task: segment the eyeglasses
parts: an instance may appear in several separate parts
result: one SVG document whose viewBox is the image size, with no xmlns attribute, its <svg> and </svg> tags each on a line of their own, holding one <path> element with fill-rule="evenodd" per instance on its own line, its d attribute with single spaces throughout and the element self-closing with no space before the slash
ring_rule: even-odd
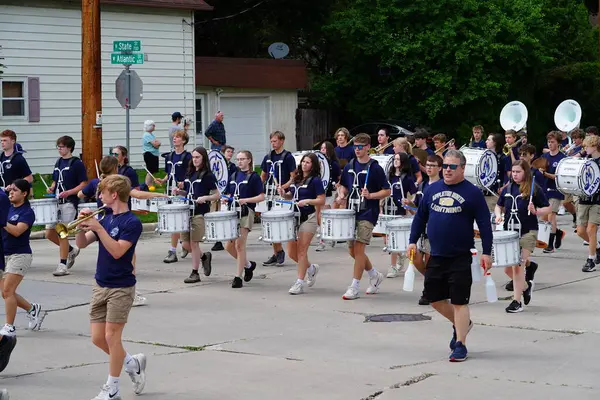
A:
<svg viewBox="0 0 600 400">
<path fill-rule="evenodd" d="M 354 149 L 357 150 L 362 150 L 368 145 L 353 145 Z"/>
<path fill-rule="evenodd" d="M 426 164 L 426 168 L 439 168 L 439 165 L 437 164 Z"/>
<path fill-rule="evenodd" d="M 442 168 L 445 169 L 450 168 L 452 170 L 456 170 L 459 166 L 459 164 L 448 164 L 444 163 L 443 165 L 442 163 Z"/>
</svg>

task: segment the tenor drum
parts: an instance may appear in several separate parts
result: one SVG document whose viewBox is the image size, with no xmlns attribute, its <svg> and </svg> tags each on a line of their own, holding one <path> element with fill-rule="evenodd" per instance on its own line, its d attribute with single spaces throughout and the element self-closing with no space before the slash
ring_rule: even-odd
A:
<svg viewBox="0 0 600 400">
<path fill-rule="evenodd" d="M 149 211 L 152 212 L 158 212 L 159 207 L 163 205 L 168 205 L 169 203 L 169 198 L 154 198 L 156 199 L 151 199 L 149 202 Z"/>
<path fill-rule="evenodd" d="M 239 228 L 238 213 L 235 211 L 217 211 L 204 214 L 205 226 L 205 241 L 210 242 L 228 241 L 237 239 L 239 235 Z"/>
<path fill-rule="evenodd" d="M 386 224 L 387 242 L 387 250 L 393 253 L 397 253 L 406 252 L 408 248 L 411 227 L 413 220 L 413 216 L 400 218 L 390 221 Z"/>
<path fill-rule="evenodd" d="M 590 197 L 594 195 L 600 187 L 600 167 L 592 160 L 573 157 L 568 157 L 560 160 L 555 170 L 556 180 L 555 178 L 557 190 L 566 195 L 570 194 L 583 197 Z"/>
<path fill-rule="evenodd" d="M 397 219 L 402 218 L 402 216 L 398 215 L 379 214 L 379 217 L 376 225 L 373 230 L 373 235 L 382 235 L 382 236 L 386 234 L 386 226 L 388 222 Z"/>
<path fill-rule="evenodd" d="M 476 148 L 466 148 L 461 151 L 466 159 L 465 173 L 464 174 L 466 180 L 479 187 L 489 188 L 496 180 L 498 175 L 498 167 L 496 157 L 492 151 Z"/>
<path fill-rule="evenodd" d="M 58 219 L 58 203 L 57 199 L 53 198 L 45 199 L 30 200 L 30 205 L 34 212 L 35 216 L 35 221 L 33 225 L 40 225 L 53 224 L 57 223 Z"/>
<path fill-rule="evenodd" d="M 544 249 L 544 248 L 549 247 L 548 246 L 550 242 L 549 240 L 551 231 L 551 223 L 547 222 L 539 222 L 538 225 L 538 232 L 536 244 L 536 247 Z"/>
<path fill-rule="evenodd" d="M 149 200 L 145 199 L 136 199 L 138 198 L 131 197 L 131 202 L 132 212 L 142 214 L 147 214 L 150 210 L 150 204 Z"/>
<path fill-rule="evenodd" d="M 354 240 L 355 236 L 355 214 L 354 210 L 346 209 L 328 209 L 322 210 L 321 217 L 321 239 L 325 241 L 331 240 L 335 241 L 350 240 Z"/>
<path fill-rule="evenodd" d="M 393 165 L 393 161 L 394 155 L 384 154 L 382 155 L 371 155 L 370 157 L 378 162 L 379 165 L 384 169 L 385 175 L 387 178 L 389 176 L 389 172 Z"/>
<path fill-rule="evenodd" d="M 303 151 L 301 152 L 297 152 L 293 153 L 296 163 L 297 167 L 300 168 L 300 163 L 304 155 L 312 152 L 316 155 L 319 161 L 321 174 L 321 180 L 323 184 L 324 190 L 328 187 L 330 179 L 330 173 L 329 162 L 326 156 L 319 151 Z"/>
<path fill-rule="evenodd" d="M 185 204 L 163 204 L 158 207 L 158 220 L 157 229 L 159 233 L 166 233 L 189 232 L 190 228 L 190 216 L 189 207 Z"/>
<path fill-rule="evenodd" d="M 520 264 L 520 257 L 519 234 L 518 232 L 510 231 L 493 231 L 492 264 L 493 267 L 506 267 Z"/>
<path fill-rule="evenodd" d="M 295 224 L 293 211 L 281 210 L 272 210 L 261 214 L 262 237 L 261 240 L 268 243 L 281 243 L 296 240 Z"/>
</svg>

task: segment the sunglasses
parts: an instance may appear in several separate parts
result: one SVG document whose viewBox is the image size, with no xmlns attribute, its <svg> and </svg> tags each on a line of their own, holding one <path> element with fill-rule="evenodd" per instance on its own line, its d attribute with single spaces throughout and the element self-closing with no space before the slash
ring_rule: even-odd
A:
<svg viewBox="0 0 600 400">
<path fill-rule="evenodd" d="M 118 153 L 111 153 L 112 156 L 118 157 L 120 154 Z"/>
<path fill-rule="evenodd" d="M 368 145 L 353 145 L 353 148 L 356 150 L 362 150 Z"/>
<path fill-rule="evenodd" d="M 452 170 L 456 170 L 459 166 L 459 164 L 448 164 L 444 163 L 443 165 L 442 163 L 442 168 L 445 169 L 450 168 Z"/>
</svg>

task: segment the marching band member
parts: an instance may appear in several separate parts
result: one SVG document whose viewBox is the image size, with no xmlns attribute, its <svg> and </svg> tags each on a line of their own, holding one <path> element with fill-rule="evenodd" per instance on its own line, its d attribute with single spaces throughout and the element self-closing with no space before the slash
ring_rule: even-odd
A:
<svg viewBox="0 0 600 400">
<path fill-rule="evenodd" d="M 549 221 L 552 225 L 548 247 L 542 250 L 545 253 L 552 253 L 561 247 L 563 238 L 567 233 L 557 228 L 557 214 L 564 196 L 562 193 L 557 190 L 555 179 L 555 174 L 558 162 L 566 156 L 559 150 L 558 144 L 559 142 L 559 132 L 553 131 L 546 135 L 547 140 L 548 152 L 544 152 L 542 156 L 548 159 L 548 170 L 540 170 L 547 180 L 547 195 L 552 211 L 544 220 Z"/>
<path fill-rule="evenodd" d="M 477 148 L 486 149 L 486 142 L 483 138 L 484 130 L 483 126 L 479 125 L 477 125 L 472 128 L 472 136 L 469 145 L 470 148 Z"/>
<path fill-rule="evenodd" d="M 232 288 L 243 288 L 242 275 L 245 282 L 250 282 L 257 264 L 253 261 L 247 261 L 246 243 L 248 234 L 252 229 L 254 221 L 256 203 L 257 204 L 265 199 L 263 184 L 260 178 L 252 169 L 253 163 L 253 157 L 250 151 L 243 150 L 237 153 L 236 160 L 239 171 L 235 173 L 231 180 L 235 182 L 230 184 L 227 191 L 230 196 L 237 197 L 240 208 L 239 223 L 240 230 L 238 238 L 233 241 L 229 241 L 226 245 L 226 249 L 231 256 L 237 260 L 237 272 L 232 282 Z"/>
<path fill-rule="evenodd" d="M 112 155 L 117 158 L 118 162 L 118 174 L 125 176 L 129 178 L 131 182 L 132 189 L 139 189 L 140 185 L 136 171 L 129 165 L 128 152 L 127 148 L 119 145 L 114 147 L 112 151 Z"/>
<path fill-rule="evenodd" d="M 5 369 L 9 362 L 11 353 L 16 345 L 17 340 L 16 336 L 0 335 L 0 373 Z M 0 190 L 0 228 L 2 231 L 7 224 L 9 210 L 11 206 L 10 200 L 4 190 Z M 0 240 L 0 270 L 5 271 L 5 259 L 1 238 Z M 0 400 L 9 400 L 7 394 L 5 399 L 0 396 Z"/>
<path fill-rule="evenodd" d="M 369 156 L 370 138 L 368 134 L 360 133 L 354 138 L 354 146 L 355 158 L 344 167 L 337 196 L 341 202 L 348 197 L 348 203 L 351 209 L 354 201 L 356 214 L 356 230 L 355 239 L 349 242 L 349 254 L 354 260 L 354 269 L 352 283 L 343 296 L 344 300 L 353 300 L 359 297 L 359 286 L 364 270 L 368 272 L 370 283 L 365 294 L 376 294 L 384 278 L 383 274 L 379 272 L 374 268 L 365 252 L 366 246 L 370 243 L 373 229 L 377 222 L 379 214 L 379 201 L 389 196 L 391 191 L 383 169 L 378 163 Z"/>
<path fill-rule="evenodd" d="M 413 195 L 418 191 L 414 181 L 411 167 L 407 153 L 402 152 L 394 155 L 393 166 L 389 171 L 388 180 L 391 186 L 391 199 L 395 207 L 394 215 L 399 215 L 403 216 L 408 213 L 404 207 L 409 202 L 408 194 Z M 397 253 L 391 253 L 391 263 L 386 276 L 388 278 L 395 278 L 399 276 L 404 264 L 404 256 Z"/>
<path fill-rule="evenodd" d="M 205 276 L 210 276 L 212 267 L 212 254 L 208 252 L 203 253 L 199 244 L 205 235 L 205 231 L 204 214 L 210 211 L 210 203 L 219 199 L 220 195 L 217 186 L 217 179 L 211 171 L 207 150 L 202 147 L 197 147 L 192 152 L 192 157 L 184 184 L 184 189 L 176 189 L 179 195 L 186 196 L 194 202 L 193 216 L 190 223 L 190 231 L 181 234 L 181 239 L 183 242 L 183 247 L 192 254 L 192 271 L 189 277 L 184 280 L 184 283 L 195 283 L 200 282 L 200 277 L 198 272 L 201 261 L 203 270 Z"/>
<path fill-rule="evenodd" d="M 231 161 L 235 150 L 232 146 L 228 145 L 223 145 L 221 152 L 225 159 L 227 166 L 228 173 L 227 182 L 228 185 L 233 175 L 238 169 L 234 162 Z M 215 243 L 211 249 L 211 251 L 220 251 L 225 250 L 221 241 Z M 215 204 L 214 211 L 217 211 L 221 209 L 221 202 L 217 201 Z M 213 209 L 211 206 L 211 212 Z"/>
<path fill-rule="evenodd" d="M 155 127 L 154 121 L 150 120 L 146 120 L 144 123 L 144 133 L 142 139 L 142 151 L 146 169 L 150 172 L 146 174 L 144 185 L 144 190 L 148 190 L 149 187 L 153 185 L 153 179 L 151 174 L 156 174 L 159 170 L 159 158 L 160 154 L 159 149 L 161 142 L 156 137 L 154 133 Z"/>
<path fill-rule="evenodd" d="M 95 399 L 102 400 L 111 400 L 120 399 L 119 377 L 124 366 L 133 383 L 134 393 L 139 394 L 143 391 L 146 381 L 145 371 L 146 365 L 146 358 L 144 354 L 131 355 L 124 350 L 122 342 L 122 334 L 135 297 L 136 278 L 134 274 L 133 258 L 136 246 L 142 232 L 142 223 L 129 209 L 127 204 L 131 189 L 131 183 L 128 178 L 120 175 L 111 175 L 104 178 L 99 184 L 98 189 L 104 203 L 111 211 L 101 220 L 90 218 L 80 223 L 82 230 L 76 235 L 76 243 L 81 248 L 85 248 L 97 240 L 99 244 L 95 281 L 90 306 L 91 339 L 94 345 L 109 355 L 109 375 L 106 383 Z M 86 209 L 80 213 L 81 218 L 90 211 Z"/>
<path fill-rule="evenodd" d="M 412 151 L 412 146 L 406 138 L 401 137 L 394 140 L 394 154 L 403 153 L 407 154 L 408 158 L 408 162 L 410 166 L 410 173 L 412 177 L 414 182 L 419 183 L 422 181 L 422 176 L 419 161 L 413 156 Z"/>
<path fill-rule="evenodd" d="M 507 130 L 505 133 L 505 143 L 511 146 L 510 160 L 512 166 L 512 163 L 519 159 L 519 147 L 515 145 L 515 144 L 517 140 L 517 132 L 513 130 Z M 508 173 L 510 174 L 510 170 Z M 510 175 L 509 178 L 510 180 Z"/>
<path fill-rule="evenodd" d="M 83 163 L 79 158 L 72 155 L 75 147 L 75 142 L 73 138 L 69 136 L 61 136 L 56 142 L 58 152 L 60 156 L 55 164 L 52 177 L 53 181 L 47 193 L 55 193 L 58 200 L 58 222 L 67 224 L 75 219 L 77 215 L 77 206 L 79 201 L 77 195 L 80 190 L 84 188 L 87 182 L 87 175 L 85 167 Z M 79 249 L 70 245 L 68 239 L 69 238 L 61 239 L 56 232 L 54 223 L 46 226 L 45 237 L 59 247 L 60 260 L 57 268 L 53 273 L 54 276 L 64 276 L 70 274 L 69 270 L 73 266 L 75 259 L 79 253 Z"/>
<path fill-rule="evenodd" d="M 354 152 L 353 147 L 348 145 L 350 140 L 350 135 L 348 129 L 344 127 L 340 127 L 336 132 L 334 136 L 337 145 L 335 148 L 335 152 L 338 159 L 342 168 L 344 167 L 347 162 L 354 158 Z"/>
<path fill-rule="evenodd" d="M 435 153 L 427 144 L 427 139 L 429 135 L 427 131 L 419 127 L 416 131 L 414 136 L 415 140 L 415 148 L 420 149 L 425 151 L 430 155 L 434 155 Z"/>
<path fill-rule="evenodd" d="M 24 179 L 30 183 L 33 181 L 32 173 L 24 157 L 22 152 L 16 149 L 16 143 L 17 137 L 15 132 L 11 130 L 4 130 L 0 135 L 2 149 L 2 153 L 0 155 L 0 188 L 9 188 L 13 181 L 17 179 Z"/>
<path fill-rule="evenodd" d="M 442 133 L 434 135 L 433 139 L 435 150 L 435 154 L 436 154 L 443 149 L 447 142 L 447 137 L 445 134 Z M 440 156 L 444 157 L 448 149 L 445 149 Z"/>
<path fill-rule="evenodd" d="M 497 225 L 502 222 L 502 210 L 505 214 L 504 223 L 504 230 L 518 230 L 520 238 L 519 243 L 521 250 L 520 264 L 505 268 L 505 272 L 513 281 L 513 300 L 505 310 L 509 313 L 517 313 L 523 311 L 521 296 L 525 305 L 530 303 L 535 281 L 526 279 L 525 269 L 528 261 L 536 246 L 538 230 L 538 216 L 544 216 L 551 212 L 551 207 L 541 187 L 536 184 L 532 189 L 532 177 L 530 165 L 524 160 L 516 160 L 512 166 L 512 180 L 502 192 L 495 208 L 495 220 Z"/>
<path fill-rule="evenodd" d="M 294 157 L 291 153 L 284 149 L 285 139 L 284 132 L 276 131 L 270 134 L 270 142 L 273 150 L 266 155 L 261 164 L 261 179 L 267 188 L 273 184 L 275 188 L 280 185 L 285 191 L 289 188 L 293 181 L 297 167 Z M 263 266 L 274 266 L 272 265 L 283 266 L 285 259 L 285 253 L 281 243 L 272 243 L 273 255 L 267 260 L 263 262 Z M 272 207 L 272 199 L 267 198 L 269 211 Z M 270 193 L 266 195 L 274 195 L 274 192 Z"/>
<path fill-rule="evenodd" d="M 509 171 L 511 166 L 510 159 L 502 153 L 503 145 L 502 135 L 493 133 L 488 135 L 486 142 L 486 148 L 494 153 L 497 159 L 498 171 L 498 176 L 497 181 L 488 188 L 483 191 L 489 211 L 494 212 L 496 202 L 497 202 L 495 194 L 499 194 L 501 190 L 508 178 L 506 171 Z"/>
<path fill-rule="evenodd" d="M 377 138 L 379 146 L 378 147 L 382 148 L 388 145 L 389 139 L 390 137 L 389 132 L 386 128 L 382 128 L 378 130 Z M 394 150 L 392 146 L 390 145 L 389 147 L 385 148 L 385 149 L 382 154 L 387 154 L 389 155 L 394 154 Z"/>
<path fill-rule="evenodd" d="M 191 161 L 191 155 L 185 149 L 190 137 L 182 130 L 178 130 L 173 135 L 173 142 L 174 150 L 166 154 L 165 159 L 165 170 L 166 174 L 165 178 L 159 178 L 155 179 L 155 183 L 160 184 L 167 183 L 167 194 L 171 195 L 173 190 L 183 188 L 183 183 L 186 171 Z M 171 240 L 169 252 L 163 261 L 165 263 L 173 263 L 178 261 L 176 250 L 180 234 L 171 234 Z M 183 259 L 187 256 L 188 252 L 183 247 L 181 255 Z"/>
<path fill-rule="evenodd" d="M 597 232 L 600 221 L 600 193 L 596 192 L 592 197 L 581 197 L 577 205 L 577 233 L 581 238 L 589 243 L 588 257 L 582 269 L 583 272 L 592 272 L 596 270 L 596 264 L 600 263 L 600 249 L 592 244 L 597 243 Z M 587 136 L 583 142 L 586 153 L 592 158 L 594 162 L 600 165 L 600 136 Z"/>
<path fill-rule="evenodd" d="M 466 337 L 472 326 L 468 307 L 472 282 L 471 269 L 471 250 L 474 246 L 473 229 L 474 219 L 479 227 L 483 250 L 482 260 L 487 271 L 492 265 L 491 255 L 493 238 L 490 219 L 485 200 L 480 190 L 464 178 L 466 159 L 462 153 L 456 150 L 448 150 L 443 165 L 443 180 L 430 185 L 424 194 L 411 228 L 408 251 L 415 253 L 417 242 L 425 231 L 426 226 L 431 248 L 431 255 L 425 271 L 425 297 L 430 301 L 433 308 L 453 323 L 453 334 L 450 344 L 451 354 L 448 360 L 454 362 L 463 361 L 467 359 Z"/>
<path fill-rule="evenodd" d="M 23 179 L 13 180 L 9 198 L 11 204 L 8 211 L 6 223 L 2 232 L 2 246 L 6 264 L 4 270 L 0 272 L 1 279 L 0 288 L 5 304 L 6 323 L 0 331 L 1 336 L 16 336 L 16 330 L 14 324 L 17 308 L 25 310 L 29 319 L 29 330 L 39 330 L 44 318 L 39 304 L 29 302 L 17 293 L 16 291 L 32 264 L 32 252 L 30 244 L 30 238 L 31 228 L 35 220 L 35 215 L 28 200 L 31 190 L 31 186 L 29 182 Z"/>
<path fill-rule="evenodd" d="M 320 152 L 327 158 L 330 171 L 330 178 L 329 183 L 325 191 L 326 199 L 325 204 L 319 211 L 323 209 L 330 209 L 334 204 L 335 198 L 337 193 L 333 192 L 337 190 L 341 174 L 341 170 L 339 162 L 332 143 L 325 141 L 321 145 Z M 325 243 L 321 238 L 316 249 L 317 253 L 325 250 Z M 331 246 L 335 247 L 335 241 L 331 241 Z"/>
<path fill-rule="evenodd" d="M 565 154 L 569 157 L 581 157 L 585 149 L 583 145 L 583 142 L 586 136 L 585 132 L 581 129 L 576 129 L 571 132 L 571 137 L 573 142 L 572 145 L 568 148 L 568 152 Z"/>
<path fill-rule="evenodd" d="M 279 186 L 279 195 L 287 199 L 294 199 L 300 211 L 300 223 L 297 233 L 297 240 L 289 241 L 287 245 L 289 255 L 297 264 L 297 280 L 288 291 L 292 295 L 304 294 L 305 286 L 312 287 L 315 283 L 319 268 L 318 264 L 310 264 L 308 258 L 308 249 L 318 226 L 318 209 L 325 204 L 325 192 L 321 179 L 320 163 L 315 153 L 307 153 L 302 158 L 293 182 L 288 191 Z"/>
</svg>

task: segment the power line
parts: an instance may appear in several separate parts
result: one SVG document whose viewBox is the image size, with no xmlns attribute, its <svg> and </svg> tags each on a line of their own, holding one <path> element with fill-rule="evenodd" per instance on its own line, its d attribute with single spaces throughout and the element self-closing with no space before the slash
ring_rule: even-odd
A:
<svg viewBox="0 0 600 400">
<path fill-rule="evenodd" d="M 250 11 L 264 3 L 270 0 L 262 0 L 257 3 L 245 9 L 234 14 L 228 15 L 229 16 L 218 17 L 197 22 L 194 24 L 203 24 L 207 22 L 224 20 L 233 18 L 243 14 Z"/>
</svg>

